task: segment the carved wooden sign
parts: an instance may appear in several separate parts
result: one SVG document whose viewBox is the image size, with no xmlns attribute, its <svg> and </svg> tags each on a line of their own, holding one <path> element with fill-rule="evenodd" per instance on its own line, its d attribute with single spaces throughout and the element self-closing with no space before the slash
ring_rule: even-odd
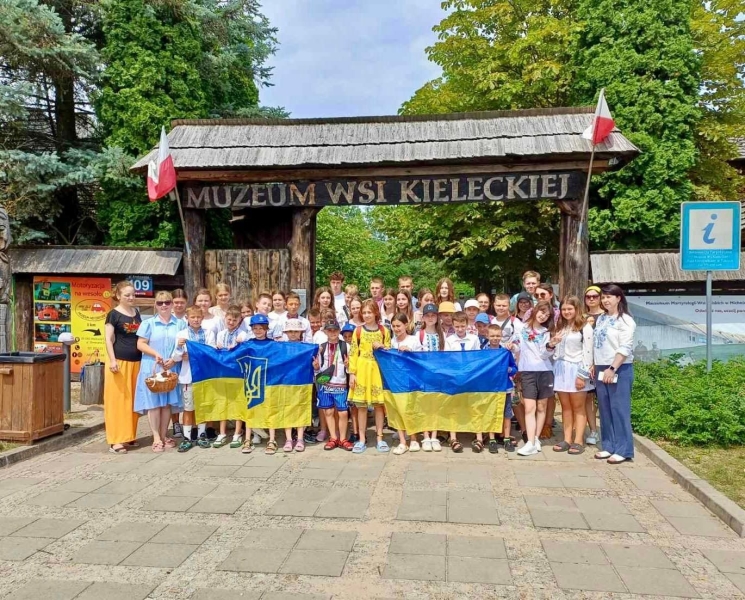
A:
<svg viewBox="0 0 745 600">
<path fill-rule="evenodd" d="M 333 179 L 313 181 L 294 181 L 270 183 L 202 184 L 184 184 L 184 197 L 187 208 L 201 209 L 216 208 L 230 208 L 234 209 L 276 207 L 318 207 L 338 205 L 424 204 L 507 201 L 532 201 L 544 199 L 565 200 L 581 199 L 587 175 L 581 171 L 515 173 L 473 174 L 450 177 L 441 176 L 425 176 L 398 178 L 379 177 L 374 179 Z"/>
</svg>

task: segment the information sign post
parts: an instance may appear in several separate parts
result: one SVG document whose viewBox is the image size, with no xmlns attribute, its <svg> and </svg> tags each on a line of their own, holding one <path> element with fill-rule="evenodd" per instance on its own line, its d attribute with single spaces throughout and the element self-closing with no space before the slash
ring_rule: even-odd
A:
<svg viewBox="0 0 745 600">
<path fill-rule="evenodd" d="M 706 342 L 707 372 L 711 370 L 712 360 L 712 303 L 713 271 L 740 270 L 741 236 L 741 225 L 740 220 L 741 204 L 737 202 L 683 202 L 681 206 L 681 233 L 680 244 L 681 270 L 706 271 Z"/>
</svg>

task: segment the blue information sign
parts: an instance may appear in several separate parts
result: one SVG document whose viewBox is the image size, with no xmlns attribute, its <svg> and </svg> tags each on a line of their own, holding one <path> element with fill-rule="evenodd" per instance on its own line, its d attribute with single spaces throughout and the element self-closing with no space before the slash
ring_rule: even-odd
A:
<svg viewBox="0 0 745 600">
<path fill-rule="evenodd" d="M 154 291 L 152 277 L 143 275 L 134 275 L 129 278 L 133 285 L 136 297 L 153 297 Z"/>
<path fill-rule="evenodd" d="M 708 271 L 739 270 L 741 250 L 741 206 L 739 202 L 683 202 L 681 206 L 681 232 L 680 253 L 682 270 Z"/>
</svg>

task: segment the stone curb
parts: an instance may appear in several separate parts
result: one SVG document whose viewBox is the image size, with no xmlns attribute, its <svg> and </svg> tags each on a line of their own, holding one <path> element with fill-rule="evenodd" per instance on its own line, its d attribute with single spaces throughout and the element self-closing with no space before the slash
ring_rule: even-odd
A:
<svg viewBox="0 0 745 600">
<path fill-rule="evenodd" d="M 71 428 L 62 434 L 51 437 L 29 446 L 22 446 L 0 454 L 0 469 L 4 468 L 47 452 L 63 449 L 103 430 L 105 425 L 103 421 L 89 426 L 75 428 Z"/>
<path fill-rule="evenodd" d="M 701 478 L 670 455 L 652 441 L 634 433 L 635 447 L 686 490 L 705 505 L 712 512 L 741 537 L 745 537 L 745 510 L 717 490 L 707 481 Z"/>
</svg>

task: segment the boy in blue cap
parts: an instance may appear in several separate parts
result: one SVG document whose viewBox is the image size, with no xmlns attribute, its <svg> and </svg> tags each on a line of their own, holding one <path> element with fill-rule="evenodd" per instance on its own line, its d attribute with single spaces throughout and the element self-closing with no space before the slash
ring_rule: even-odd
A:
<svg viewBox="0 0 745 600">
<path fill-rule="evenodd" d="M 488 328 L 490 324 L 489 316 L 485 313 L 479 313 L 475 318 L 475 324 L 480 345 L 480 349 L 485 349 L 489 345 L 488 334 Z"/>
</svg>

